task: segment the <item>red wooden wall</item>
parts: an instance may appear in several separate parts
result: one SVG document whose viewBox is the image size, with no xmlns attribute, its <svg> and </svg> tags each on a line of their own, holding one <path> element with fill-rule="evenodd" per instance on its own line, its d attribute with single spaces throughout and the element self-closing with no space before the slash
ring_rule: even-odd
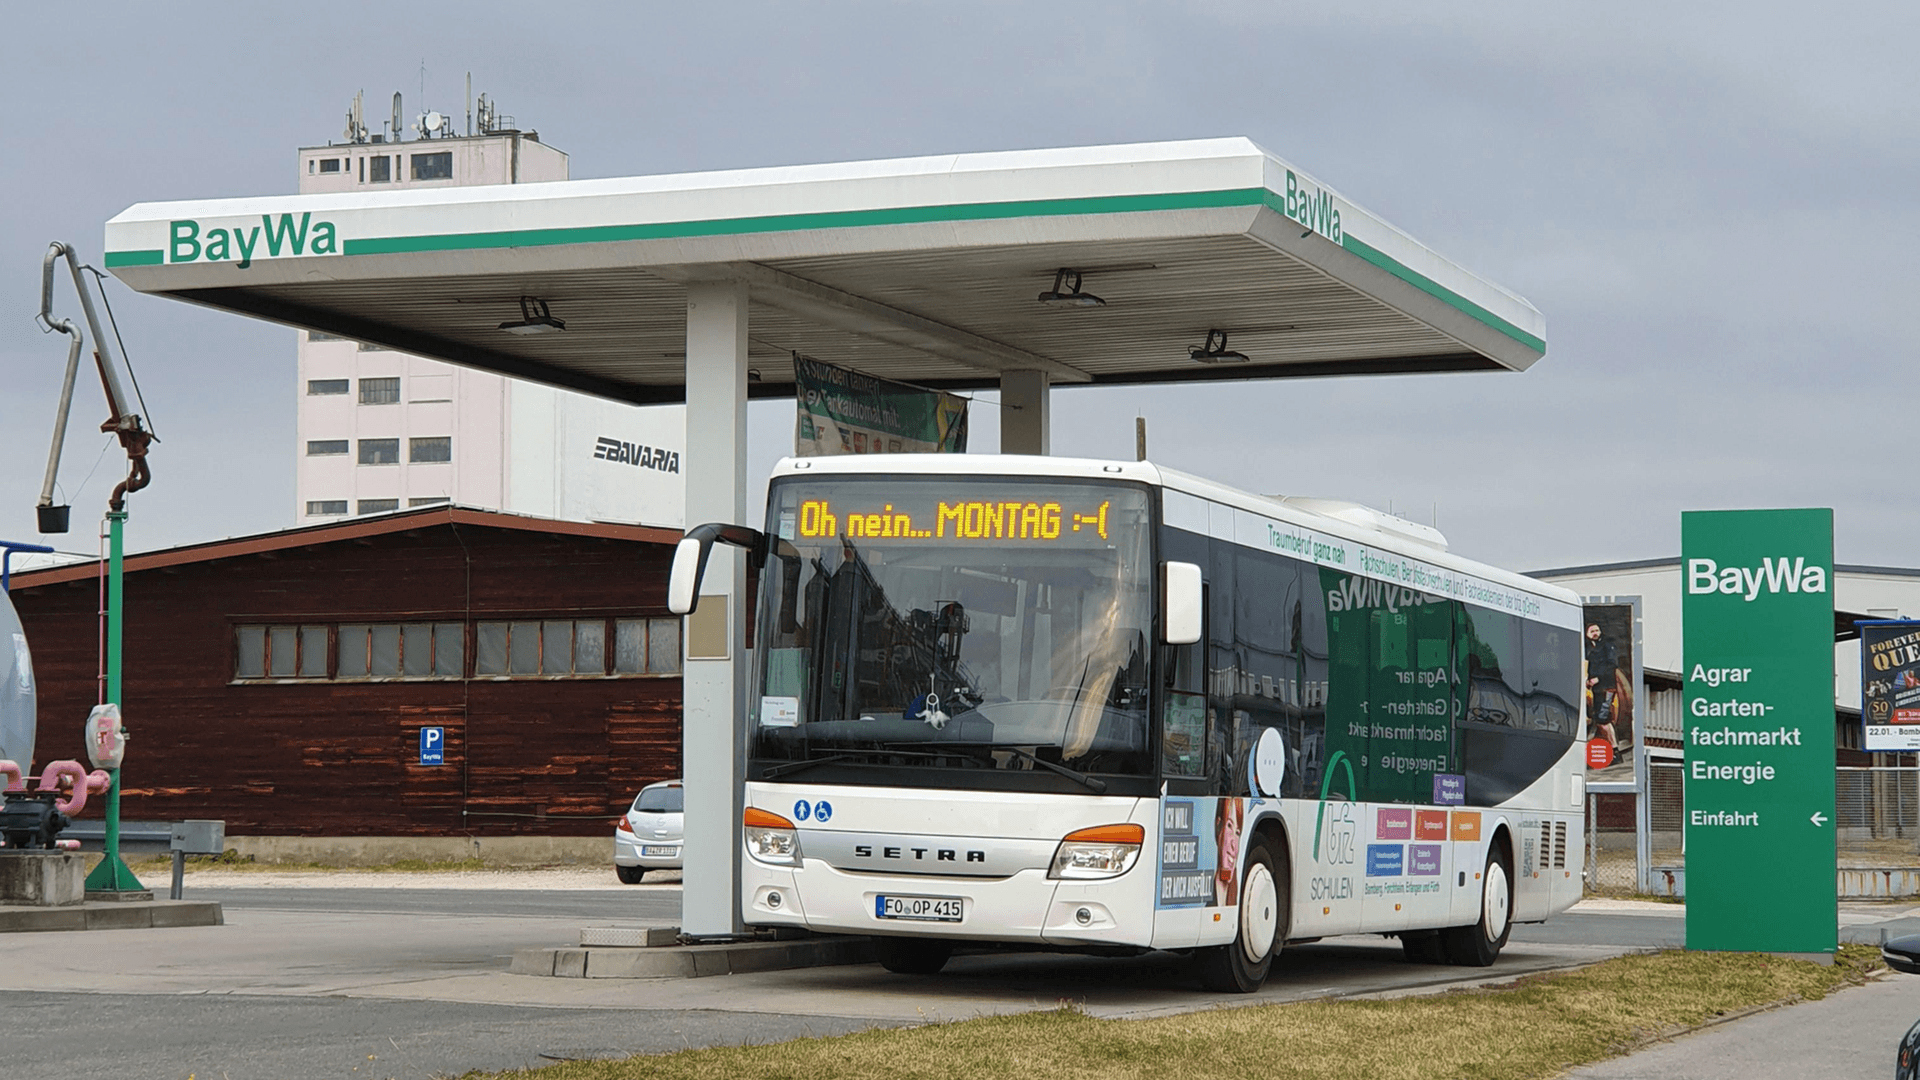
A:
<svg viewBox="0 0 1920 1080">
<path fill-rule="evenodd" d="M 643 784 L 680 775 L 680 679 L 675 676 L 234 683 L 234 629 L 236 625 L 664 615 L 670 544 L 477 525 L 443 518 L 416 528 L 222 556 L 247 544 L 208 546 L 211 558 L 131 571 L 126 575 L 125 714 L 130 737 L 121 813 L 131 820 L 222 818 L 233 835 L 600 835 Z M 97 579 L 37 583 L 59 572 L 16 575 L 13 599 L 29 635 L 39 686 L 38 762 L 84 756 L 80 725 L 96 699 Z M 418 766 L 418 729 L 437 725 L 446 728 L 445 765 Z"/>
</svg>

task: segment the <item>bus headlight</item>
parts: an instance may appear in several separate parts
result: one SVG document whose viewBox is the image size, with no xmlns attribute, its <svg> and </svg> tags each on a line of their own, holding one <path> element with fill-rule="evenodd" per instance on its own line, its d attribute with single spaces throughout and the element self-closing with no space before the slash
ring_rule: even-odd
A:
<svg viewBox="0 0 1920 1080">
<path fill-rule="evenodd" d="M 798 867 L 800 863 L 800 852 L 795 825 L 785 817 L 749 806 L 744 812 L 743 819 L 745 841 L 749 854 L 758 861 L 771 864 Z"/>
<path fill-rule="evenodd" d="M 1115 877 L 1125 873 L 1137 862 L 1144 840 L 1144 828 L 1136 823 L 1102 826 L 1078 830 L 1065 836 L 1056 851 L 1048 876 L 1054 879 L 1084 880 Z"/>
</svg>

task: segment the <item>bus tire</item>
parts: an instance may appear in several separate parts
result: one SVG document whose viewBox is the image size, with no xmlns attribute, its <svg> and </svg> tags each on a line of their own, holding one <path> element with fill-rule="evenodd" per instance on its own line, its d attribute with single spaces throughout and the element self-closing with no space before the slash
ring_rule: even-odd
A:
<svg viewBox="0 0 1920 1080">
<path fill-rule="evenodd" d="M 1504 845 L 1497 840 L 1489 849 L 1484 873 L 1480 917 L 1474 925 L 1449 929 L 1441 932 L 1447 957 L 1454 965 L 1485 967 L 1493 964 L 1507 941 L 1511 930 L 1512 896 L 1512 877 L 1509 857 Z"/>
<path fill-rule="evenodd" d="M 1198 950 L 1200 980 L 1207 989 L 1223 993 L 1253 993 L 1263 984 L 1286 937 L 1291 914 L 1290 882 L 1275 870 L 1274 861 L 1264 838 L 1255 838 L 1249 846 L 1237 909 L 1238 932 L 1233 943 Z"/>
<path fill-rule="evenodd" d="M 879 937 L 874 939 L 877 960 L 887 971 L 898 974 L 929 975 L 938 973 L 945 966 L 953 951 L 953 943 L 944 940 L 900 937 Z"/>
</svg>

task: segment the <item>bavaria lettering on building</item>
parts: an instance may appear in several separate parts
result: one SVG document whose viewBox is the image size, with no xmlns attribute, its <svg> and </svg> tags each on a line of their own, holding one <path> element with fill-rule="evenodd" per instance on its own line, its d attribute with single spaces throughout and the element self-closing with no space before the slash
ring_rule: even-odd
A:
<svg viewBox="0 0 1920 1080">
<path fill-rule="evenodd" d="M 247 269 L 257 255 L 272 257 L 337 254 L 339 249 L 336 226 L 330 221 L 313 221 L 311 212 L 302 212 L 296 220 L 294 214 L 261 215 L 261 224 L 211 228 L 203 231 L 201 224 L 194 220 L 177 220 L 169 223 L 168 262 L 173 263 L 238 259 L 237 268 Z"/>
<path fill-rule="evenodd" d="M 1291 169 L 1286 172 L 1283 211 L 1287 217 L 1336 243 L 1342 243 L 1343 233 L 1339 208 L 1335 206 L 1332 192 L 1300 180 Z"/>
<path fill-rule="evenodd" d="M 1825 593 L 1827 589 L 1827 573 L 1820 565 L 1808 565 L 1804 557 L 1781 557 L 1776 559 L 1763 557 L 1759 567 L 1720 567 L 1712 558 L 1693 558 L 1688 560 L 1687 591 L 1695 595 L 1717 593 L 1742 596 L 1750 603 L 1763 591 L 1770 593 Z"/>
<path fill-rule="evenodd" d="M 592 456 L 596 459 L 625 464 L 675 474 L 680 473 L 680 454 L 676 452 L 618 440 L 599 436 Z"/>
</svg>

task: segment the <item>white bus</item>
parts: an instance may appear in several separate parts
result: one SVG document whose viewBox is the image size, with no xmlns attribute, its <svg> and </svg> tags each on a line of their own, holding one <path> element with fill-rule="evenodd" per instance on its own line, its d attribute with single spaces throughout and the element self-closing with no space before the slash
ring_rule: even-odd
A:
<svg viewBox="0 0 1920 1080">
<path fill-rule="evenodd" d="M 765 531 L 717 525 L 693 529 L 676 556 L 672 604 L 687 609 L 714 540 L 747 548 L 758 595 L 744 732 L 747 748 L 741 899 L 747 924 L 876 936 L 884 965 L 895 972 L 938 972 L 957 944 L 988 942 L 1093 952 L 1192 951 L 1208 987 L 1245 993 L 1258 989 L 1283 945 L 1338 934 L 1397 934 L 1411 960 L 1491 965 L 1516 921 L 1540 921 L 1578 900 L 1582 804 L 1580 604 L 1572 592 L 1449 555 L 1438 531 L 1351 504 L 1256 496 L 1145 463 L 1022 457 L 905 455 L 785 459 L 773 474 Z"/>
</svg>

